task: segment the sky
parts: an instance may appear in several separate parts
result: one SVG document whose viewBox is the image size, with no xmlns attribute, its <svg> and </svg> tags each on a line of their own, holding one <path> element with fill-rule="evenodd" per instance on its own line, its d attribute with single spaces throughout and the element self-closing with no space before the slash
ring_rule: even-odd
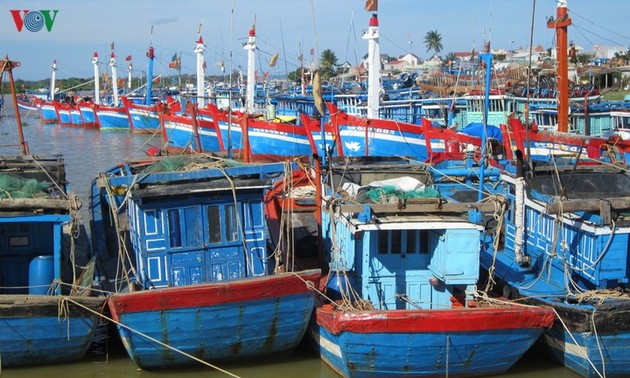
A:
<svg viewBox="0 0 630 378">
<path fill-rule="evenodd" d="M 147 70 L 146 51 L 151 44 L 156 54 L 154 73 L 167 75 L 176 73 L 167 67 L 174 54 L 182 55 L 182 73 L 195 73 L 196 61 L 193 51 L 200 32 L 206 46 L 207 75 L 220 75 L 222 61 L 227 71 L 241 69 L 246 73 L 246 53 L 241 46 L 247 39 L 248 31 L 255 22 L 258 48 L 257 69 L 277 76 L 294 70 L 299 66 L 298 57 L 302 53 L 305 65 L 315 61 L 326 48 L 334 51 L 338 61 L 357 64 L 367 52 L 367 42 L 360 37 L 367 26 L 372 13 L 365 10 L 365 0 L 68 0 L 59 1 L 21 0 L 1 0 L 0 5 L 0 54 L 22 63 L 14 72 L 15 79 L 36 80 L 50 78 L 52 60 L 57 61 L 57 78 L 79 77 L 84 79 L 93 75 L 92 55 L 97 52 L 104 71 L 114 44 L 119 76 L 127 75 L 126 57 L 132 55 L 134 77 Z M 478 50 L 490 39 L 492 48 L 514 49 L 529 46 L 532 14 L 535 3 L 533 43 L 548 48 L 556 45 L 553 31 L 546 28 L 546 19 L 556 14 L 556 0 L 379 0 L 378 12 L 381 52 L 395 57 L 411 52 L 426 60 L 432 55 L 424 46 L 424 37 L 429 30 L 437 30 L 442 36 L 443 56 L 450 52 Z M 569 30 L 569 39 L 587 50 L 593 50 L 593 45 L 630 46 L 630 33 L 627 18 L 630 13 L 630 0 L 567 0 L 573 23 Z M 40 11 L 39 15 L 56 14 L 53 22 L 37 23 L 36 17 L 25 18 L 23 10 Z M 278 63 L 272 68 L 267 64 L 274 53 L 279 53 Z M 12 11 L 18 11 L 18 22 L 26 21 L 19 32 Z"/>
</svg>

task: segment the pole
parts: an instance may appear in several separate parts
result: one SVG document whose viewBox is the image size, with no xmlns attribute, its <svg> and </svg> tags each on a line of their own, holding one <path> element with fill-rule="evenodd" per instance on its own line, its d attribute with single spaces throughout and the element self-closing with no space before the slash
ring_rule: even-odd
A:
<svg viewBox="0 0 630 378">
<path fill-rule="evenodd" d="M 148 62 L 147 81 L 146 90 L 145 105 L 152 105 L 152 93 L 153 71 L 153 61 L 155 56 L 154 53 L 154 49 L 151 45 L 147 53 Z"/>
<path fill-rule="evenodd" d="M 568 74 L 568 41 L 567 28 L 572 23 L 571 19 L 568 15 L 567 4 L 567 0 L 558 0 L 556 20 L 550 19 L 546 26 L 556 30 L 557 46 L 557 85 L 559 94 L 558 103 L 558 131 L 563 132 L 568 132 L 569 95 Z"/>
<path fill-rule="evenodd" d="M 20 114 L 18 104 L 14 80 L 12 72 L 12 68 L 20 66 L 20 62 L 12 61 L 9 60 L 8 56 L 5 56 L 2 67 L 2 73 L 7 72 L 8 74 L 14 109 L 17 125 L 19 139 L 22 155 L 30 155 L 29 150 L 27 142 L 25 140 L 22 127 L 22 123 Z"/>
<path fill-rule="evenodd" d="M 483 118 L 483 124 L 484 128 L 482 134 L 482 140 L 480 165 L 479 186 L 478 199 L 480 202 L 483 198 L 483 186 L 485 177 L 485 164 L 486 154 L 487 134 L 488 118 L 489 100 L 491 80 L 492 62 L 493 53 L 487 52 L 479 54 L 479 59 L 483 61 L 486 65 L 485 90 Z"/>
</svg>

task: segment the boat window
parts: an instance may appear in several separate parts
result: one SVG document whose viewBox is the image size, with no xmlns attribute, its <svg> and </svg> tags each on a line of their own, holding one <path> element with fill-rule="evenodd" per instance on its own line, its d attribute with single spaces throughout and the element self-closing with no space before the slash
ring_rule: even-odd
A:
<svg viewBox="0 0 630 378">
<path fill-rule="evenodd" d="M 167 211 L 169 234 L 169 240 L 171 248 L 177 247 L 181 247 L 182 243 L 180 225 L 180 218 L 179 209 L 171 209 Z"/>
<path fill-rule="evenodd" d="M 413 230 L 410 230 L 406 231 L 406 252 L 407 254 L 418 253 L 419 247 L 417 234 L 418 233 Z"/>
<path fill-rule="evenodd" d="M 234 241 L 238 240 L 238 229 L 236 215 L 235 206 L 232 204 L 228 205 L 225 205 L 224 209 L 226 230 L 226 241 Z"/>
<path fill-rule="evenodd" d="M 201 211 L 199 206 L 195 206 L 193 207 L 187 207 L 183 209 L 184 221 L 184 230 L 186 238 L 183 240 L 183 244 L 187 247 L 197 247 L 202 245 L 202 233 L 201 235 L 202 228 L 200 224 L 201 220 L 200 213 Z"/>
<path fill-rule="evenodd" d="M 200 222 L 200 208 L 195 206 L 178 209 L 167 209 L 167 218 L 169 234 L 169 244 L 171 248 L 186 247 L 193 247 L 200 246 L 202 242 Z"/>
<path fill-rule="evenodd" d="M 427 254 L 429 247 L 429 230 L 382 230 L 377 233 L 378 254 Z"/>
<path fill-rule="evenodd" d="M 383 230 L 379 231 L 378 232 L 378 253 L 381 254 L 388 254 L 389 248 L 389 240 L 388 233 L 390 232 Z"/>
<path fill-rule="evenodd" d="M 401 252 L 402 238 L 402 234 L 401 230 L 393 230 L 392 229 L 390 238 L 391 240 L 391 244 L 390 253 L 395 254 L 400 254 Z"/>
<path fill-rule="evenodd" d="M 220 217 L 219 206 L 209 206 L 207 209 L 208 220 L 209 234 L 209 239 L 210 243 L 217 243 L 221 242 L 221 221 Z"/>
</svg>

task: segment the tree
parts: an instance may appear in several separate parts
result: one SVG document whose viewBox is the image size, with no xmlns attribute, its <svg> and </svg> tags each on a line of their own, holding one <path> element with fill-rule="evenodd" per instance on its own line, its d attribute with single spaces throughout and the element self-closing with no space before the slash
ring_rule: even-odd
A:
<svg viewBox="0 0 630 378">
<path fill-rule="evenodd" d="M 428 51 L 433 50 L 438 55 L 443 48 L 442 41 L 442 37 L 440 33 L 436 30 L 432 30 L 427 32 L 424 39 L 424 44 Z"/>
<path fill-rule="evenodd" d="M 444 68 L 449 68 L 447 69 L 452 70 L 453 66 L 455 63 L 457 59 L 457 57 L 454 52 L 449 52 L 446 56 L 442 64 Z"/>
<path fill-rule="evenodd" d="M 331 77 L 336 75 L 337 58 L 334 52 L 329 49 L 327 49 L 322 52 L 320 60 L 322 78 L 327 80 Z"/>
</svg>

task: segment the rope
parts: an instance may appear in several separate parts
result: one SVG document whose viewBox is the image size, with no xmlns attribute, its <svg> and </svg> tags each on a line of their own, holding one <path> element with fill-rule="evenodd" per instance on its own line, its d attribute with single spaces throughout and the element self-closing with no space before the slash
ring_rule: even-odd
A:
<svg viewBox="0 0 630 378">
<path fill-rule="evenodd" d="M 555 314 L 557 319 L 559 320 L 567 334 L 568 334 L 575 345 L 577 345 L 579 350 L 582 355 L 588 362 L 595 372 L 600 378 L 604 378 L 605 377 L 597 368 L 591 360 L 586 353 L 583 352 L 583 348 L 578 342 L 570 331 L 560 315 L 558 313 L 555 308 L 551 307 Z M 603 358 L 602 361 L 603 364 Z M 600 352 L 601 354 L 601 349 Z"/>
<path fill-rule="evenodd" d="M 249 268 L 252 275 L 254 274 L 254 267 L 247 247 L 245 233 L 244 228 L 241 221 L 241 210 L 238 203 L 236 195 L 236 188 L 234 183 L 231 177 L 227 173 L 223 167 L 218 167 L 218 169 L 230 183 L 234 206 L 236 215 L 237 227 L 241 234 L 242 243 L 244 250 L 247 267 Z"/>
<path fill-rule="evenodd" d="M 110 206 L 110 210 L 116 233 L 118 248 L 118 255 L 115 278 L 117 282 L 120 273 L 123 272 L 123 276 L 128 286 L 131 286 L 131 280 L 128 272 L 125 268 L 125 261 L 132 261 L 123 236 L 123 233 L 120 229 L 118 222 L 118 212 L 124 207 L 131 193 L 129 189 L 125 192 L 125 196 L 120 206 L 116 208 L 115 195 L 111 186 L 108 177 L 102 173 L 99 176 L 104 182 Z M 134 276 L 137 274 L 133 265 L 134 264 L 129 264 L 130 270 Z M 138 176 L 135 176 L 129 188 L 133 186 L 138 180 Z M 120 291 L 123 287 L 120 286 L 116 287 L 116 292 Z"/>
<path fill-rule="evenodd" d="M 94 314 L 118 326 L 126 329 L 166 348 L 176 352 L 185 356 L 193 360 L 216 370 L 232 377 L 239 378 L 239 376 L 201 359 L 169 345 L 146 334 L 130 327 L 107 316 L 77 302 L 71 298 L 67 297 L 65 300 Z"/>
</svg>

